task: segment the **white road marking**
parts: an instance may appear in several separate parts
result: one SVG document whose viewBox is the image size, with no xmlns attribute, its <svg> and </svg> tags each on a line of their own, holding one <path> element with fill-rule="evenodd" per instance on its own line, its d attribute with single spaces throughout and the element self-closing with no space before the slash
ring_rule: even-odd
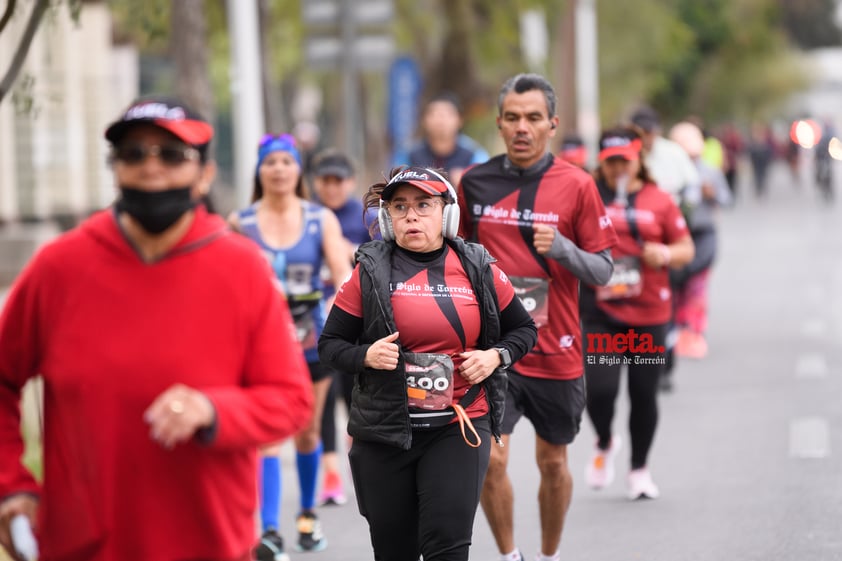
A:
<svg viewBox="0 0 842 561">
<path fill-rule="evenodd" d="M 796 378 L 801 379 L 812 379 L 823 378 L 827 376 L 828 370 L 827 362 L 825 356 L 820 353 L 805 353 L 798 356 L 795 371 Z"/>
<path fill-rule="evenodd" d="M 801 333 L 804 337 L 816 339 L 824 337 L 828 331 L 827 323 L 823 320 L 818 318 L 813 318 L 803 322 L 801 326 Z"/>
<path fill-rule="evenodd" d="M 789 454 L 791 458 L 821 459 L 830 455 L 830 433 L 828 421 L 820 417 L 805 417 L 792 420 L 790 424 L 789 439 Z"/>
</svg>

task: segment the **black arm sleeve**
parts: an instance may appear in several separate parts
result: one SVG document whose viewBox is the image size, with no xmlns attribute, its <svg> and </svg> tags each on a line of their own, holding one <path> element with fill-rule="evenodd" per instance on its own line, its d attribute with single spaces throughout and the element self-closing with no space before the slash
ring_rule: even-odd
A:
<svg viewBox="0 0 842 561">
<path fill-rule="evenodd" d="M 349 314 L 337 306 L 333 306 L 327 319 L 318 343 L 319 358 L 324 363 L 339 370 L 353 374 L 363 370 L 366 353 L 370 344 L 358 344 L 358 338 L 363 329 L 363 322 L 362 318 Z"/>
<path fill-rule="evenodd" d="M 530 351 L 537 342 L 537 328 L 534 322 L 517 297 L 514 297 L 508 306 L 500 312 L 501 334 L 501 340 L 494 346 L 507 348 L 511 355 L 512 362 L 516 362 Z"/>
</svg>

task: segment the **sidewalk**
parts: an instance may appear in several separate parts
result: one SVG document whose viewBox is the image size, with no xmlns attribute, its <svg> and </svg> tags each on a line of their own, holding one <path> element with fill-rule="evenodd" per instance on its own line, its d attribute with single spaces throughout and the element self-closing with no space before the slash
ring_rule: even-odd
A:
<svg viewBox="0 0 842 561">
<path fill-rule="evenodd" d="M 44 221 L 32 223 L 12 223 L 0 227 L 0 286 L 5 287 L 11 284 L 23 268 L 27 264 L 38 249 L 45 243 L 53 239 L 61 233 L 61 229 L 55 221 Z"/>
</svg>

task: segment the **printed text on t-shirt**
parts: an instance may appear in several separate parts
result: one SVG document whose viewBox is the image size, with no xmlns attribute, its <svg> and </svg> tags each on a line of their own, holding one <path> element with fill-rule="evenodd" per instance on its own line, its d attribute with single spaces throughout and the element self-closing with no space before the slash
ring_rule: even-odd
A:
<svg viewBox="0 0 842 561">
<path fill-rule="evenodd" d="M 539 213 L 527 208 L 521 210 L 514 208 L 506 208 L 493 205 L 488 205 L 482 206 L 476 203 L 473 207 L 473 212 L 474 216 L 483 218 L 489 222 L 513 225 L 530 225 L 534 223 L 545 223 L 556 224 L 559 220 L 559 215 L 553 212 Z"/>
<path fill-rule="evenodd" d="M 473 300 L 473 290 L 467 287 L 449 286 L 440 283 L 433 285 L 425 283 L 412 283 L 399 282 L 395 283 L 390 283 L 390 290 L 393 296 L 416 296 L 422 294 L 430 294 L 434 297 L 441 297 L 460 298 Z"/>
</svg>

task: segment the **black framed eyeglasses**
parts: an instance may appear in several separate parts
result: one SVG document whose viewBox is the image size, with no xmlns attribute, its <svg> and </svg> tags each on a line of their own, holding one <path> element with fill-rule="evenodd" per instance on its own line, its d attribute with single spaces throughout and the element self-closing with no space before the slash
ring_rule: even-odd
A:
<svg viewBox="0 0 842 561">
<path fill-rule="evenodd" d="M 189 161 L 198 159 L 201 156 L 198 150 L 191 147 L 175 145 L 152 145 L 131 144 L 114 147 L 110 158 L 130 165 L 137 165 L 145 161 L 148 157 L 153 156 L 158 158 L 166 165 L 174 167 Z"/>
</svg>

